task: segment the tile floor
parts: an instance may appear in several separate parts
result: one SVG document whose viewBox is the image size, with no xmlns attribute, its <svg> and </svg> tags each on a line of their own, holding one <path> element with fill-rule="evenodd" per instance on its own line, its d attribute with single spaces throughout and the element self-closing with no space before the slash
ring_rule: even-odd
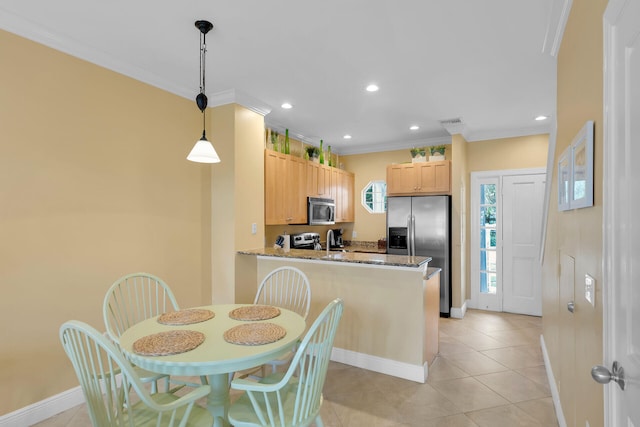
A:
<svg viewBox="0 0 640 427">
<path fill-rule="evenodd" d="M 541 319 L 537 317 L 469 310 L 463 319 L 440 319 L 440 353 L 430 368 L 427 384 L 421 384 L 333 362 L 330 366 L 324 390 L 324 401 L 321 414 L 326 427 L 494 427 L 531 426 L 556 427 L 557 423 L 540 349 Z M 84 404 L 37 424 L 38 427 L 80 427 L 91 426 Z"/>
</svg>

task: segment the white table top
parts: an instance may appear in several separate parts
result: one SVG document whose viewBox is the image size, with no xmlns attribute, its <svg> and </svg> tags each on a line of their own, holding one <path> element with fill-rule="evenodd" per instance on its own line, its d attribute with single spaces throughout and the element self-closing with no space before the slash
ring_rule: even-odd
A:
<svg viewBox="0 0 640 427">
<path fill-rule="evenodd" d="M 151 371 L 173 375 L 195 376 L 220 374 L 243 370 L 266 363 L 287 352 L 304 332 L 306 327 L 304 319 L 295 312 L 280 308 L 281 313 L 276 317 L 259 322 L 269 322 L 283 327 L 286 331 L 285 337 L 273 343 L 260 345 L 239 345 L 226 342 L 223 337 L 225 331 L 235 326 L 250 322 L 231 319 L 228 314 L 233 309 L 250 304 L 225 304 L 199 307 L 213 311 L 216 317 L 203 322 L 186 325 L 165 325 L 157 322 L 157 317 L 150 318 L 135 325 L 124 332 L 120 338 L 120 346 L 134 364 Z M 143 356 L 133 352 L 133 343 L 140 338 L 160 332 L 179 329 L 199 331 L 205 335 L 205 341 L 193 350 L 173 355 L 159 356 Z"/>
</svg>

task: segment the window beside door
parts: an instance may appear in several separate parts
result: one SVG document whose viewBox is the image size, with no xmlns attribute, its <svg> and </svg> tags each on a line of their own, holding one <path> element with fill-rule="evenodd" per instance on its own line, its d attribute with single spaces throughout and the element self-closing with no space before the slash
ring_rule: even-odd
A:
<svg viewBox="0 0 640 427">
<path fill-rule="evenodd" d="M 479 256 L 480 258 L 480 269 L 479 274 L 480 292 L 486 294 L 496 294 L 497 286 L 497 225 L 496 221 L 497 217 L 497 213 L 496 184 L 480 184 L 480 202 L 479 206 L 480 214 L 480 240 Z"/>
</svg>

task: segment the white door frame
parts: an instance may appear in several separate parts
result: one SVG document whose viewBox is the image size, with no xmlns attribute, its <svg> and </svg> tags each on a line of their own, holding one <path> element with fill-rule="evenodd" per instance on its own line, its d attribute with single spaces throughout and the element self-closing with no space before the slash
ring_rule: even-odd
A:
<svg viewBox="0 0 640 427">
<path fill-rule="evenodd" d="M 497 275 L 498 291 L 495 296 L 496 301 L 489 303 L 491 310 L 502 311 L 502 276 L 501 272 L 502 252 L 502 234 L 500 229 L 502 222 L 502 204 L 501 200 L 502 188 L 502 177 L 507 176 L 527 175 L 540 174 L 546 174 L 546 168 L 527 168 L 525 169 L 515 169 L 488 171 L 471 172 L 470 183 L 470 218 L 471 224 L 470 231 L 471 235 L 470 242 L 470 270 L 471 278 L 470 282 L 471 290 L 471 298 L 468 302 L 469 308 L 483 309 L 487 309 L 487 301 L 482 301 L 486 296 L 480 294 L 477 277 L 480 271 L 479 258 L 477 252 L 479 245 L 478 225 L 480 220 L 477 207 L 479 204 L 479 192 L 478 188 L 481 181 L 493 179 L 497 179 L 497 204 L 496 221 L 498 226 L 497 235 Z"/>
</svg>

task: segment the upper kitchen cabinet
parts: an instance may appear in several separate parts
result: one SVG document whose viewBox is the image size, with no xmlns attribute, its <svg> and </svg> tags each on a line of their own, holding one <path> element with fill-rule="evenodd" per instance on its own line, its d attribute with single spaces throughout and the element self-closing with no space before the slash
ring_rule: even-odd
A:
<svg viewBox="0 0 640 427">
<path fill-rule="evenodd" d="M 408 195 L 439 195 L 451 193 L 451 167 L 449 159 L 444 161 L 416 163 L 396 164 L 387 166 L 387 193 L 389 196 Z"/>
<path fill-rule="evenodd" d="M 307 197 L 315 197 L 330 198 L 334 200 L 336 205 L 336 222 L 354 222 L 354 174 L 340 169 L 305 160 L 299 157 L 265 149 L 265 225 L 302 224 L 307 223 Z"/>
<path fill-rule="evenodd" d="M 300 158 L 269 150 L 265 150 L 265 223 L 269 225 L 292 224 L 303 224 L 307 222 L 307 211 L 306 201 L 307 179 L 306 161 Z"/>
<path fill-rule="evenodd" d="M 336 222 L 354 222 L 354 183 L 355 179 L 354 174 L 337 168 L 331 168 L 331 198 L 335 199 L 336 207 Z"/>
<path fill-rule="evenodd" d="M 332 198 L 331 191 L 332 191 L 331 174 L 334 168 L 309 161 L 305 161 L 307 173 L 307 195 L 313 197 Z"/>
</svg>

